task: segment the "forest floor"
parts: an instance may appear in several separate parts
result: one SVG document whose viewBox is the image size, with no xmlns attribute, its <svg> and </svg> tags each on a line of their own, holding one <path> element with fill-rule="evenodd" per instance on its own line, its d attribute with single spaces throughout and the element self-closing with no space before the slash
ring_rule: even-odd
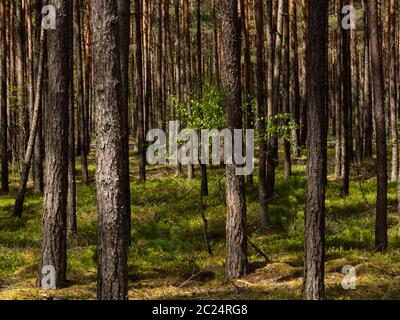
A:
<svg viewBox="0 0 400 320">
<path fill-rule="evenodd" d="M 132 215 L 132 245 L 129 250 L 129 299 L 301 299 L 302 293 L 304 203 L 306 182 L 305 169 L 305 158 L 294 159 L 292 178 L 284 179 L 281 167 L 278 171 L 276 193 L 270 204 L 270 227 L 261 230 L 259 226 L 259 209 L 257 191 L 257 171 L 254 175 L 254 187 L 247 187 L 248 234 L 252 242 L 267 255 L 269 263 L 249 244 L 250 274 L 241 280 L 227 282 L 224 276 L 225 239 L 224 172 L 222 168 L 209 169 L 210 196 L 206 198 L 207 206 L 206 214 L 209 221 L 209 236 L 214 256 L 210 257 L 206 251 L 203 236 L 203 224 L 200 213 L 199 178 L 189 182 L 185 177 L 175 177 L 173 169 L 166 167 L 150 167 L 148 171 L 149 181 L 145 184 L 137 184 L 137 156 L 132 154 L 131 174 L 133 181 L 131 185 Z M 374 250 L 374 233 L 376 185 L 373 160 L 352 167 L 350 197 L 340 198 L 340 182 L 333 180 L 334 150 L 329 150 L 330 159 L 326 207 L 326 291 L 328 299 L 400 299 L 400 219 L 396 212 L 396 185 L 391 183 L 389 190 L 389 249 L 383 254 Z M 68 286 L 60 291 L 43 291 L 35 287 L 41 242 L 41 217 L 42 195 L 31 192 L 27 194 L 23 217 L 20 221 L 9 216 L 14 203 L 17 184 L 13 183 L 13 191 L 8 195 L 0 195 L 0 299 L 94 299 L 96 295 L 96 198 L 94 181 L 86 186 L 78 181 L 77 200 L 78 234 L 76 239 L 68 239 Z M 356 290 L 343 290 L 341 283 L 344 276 L 341 272 L 345 264 L 356 267 L 357 283 Z M 94 158 L 91 154 L 90 171 L 94 177 Z M 78 180 L 80 169 L 78 164 Z"/>
</svg>

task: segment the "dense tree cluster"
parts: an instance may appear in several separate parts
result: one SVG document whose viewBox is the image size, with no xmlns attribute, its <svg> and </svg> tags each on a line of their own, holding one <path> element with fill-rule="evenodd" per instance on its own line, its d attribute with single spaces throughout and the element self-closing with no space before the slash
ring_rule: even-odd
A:
<svg viewBox="0 0 400 320">
<path fill-rule="evenodd" d="M 397 0 L 350 0 L 195 0 L 73 0 L 1 0 L 0 19 L 1 193 L 9 193 L 11 184 L 19 184 L 13 215 L 17 219 L 22 217 L 27 183 L 31 180 L 35 191 L 44 193 L 41 255 L 38 282 L 42 283 L 42 267 L 50 265 L 56 269 L 56 287 L 61 288 L 67 279 L 67 237 L 74 237 L 79 227 L 76 221 L 76 185 L 78 178 L 84 185 L 96 180 L 98 221 L 98 299 L 126 299 L 128 295 L 128 249 L 131 244 L 131 207 L 129 165 L 130 149 L 135 149 L 139 158 L 138 183 L 147 183 L 146 134 L 151 129 L 158 128 L 167 131 L 169 121 L 179 120 L 181 125 L 199 130 L 208 125 L 224 124 L 230 129 L 257 129 L 257 178 L 238 176 L 236 163 L 226 165 L 226 276 L 233 280 L 249 273 L 245 186 L 258 183 L 260 226 L 267 232 L 270 222 L 269 203 L 274 196 L 278 164 L 283 163 L 285 177 L 291 176 L 293 159 L 307 155 L 307 185 L 305 214 L 304 283 L 304 299 L 324 299 L 325 225 L 325 190 L 327 182 L 328 144 L 333 143 L 335 150 L 335 179 L 342 182 L 340 197 L 349 196 L 352 165 L 376 156 L 377 189 L 375 239 L 376 251 L 384 251 L 388 245 L 387 193 L 389 180 L 398 182 L 400 173 L 398 141 L 400 46 Z M 194 179 L 198 172 L 201 176 L 201 196 L 204 236 L 210 256 L 212 251 L 208 242 L 207 220 L 203 205 L 208 193 L 207 166 L 187 165 L 187 179 Z M 55 7 L 56 28 L 45 28 L 41 21 L 50 14 L 42 10 L 46 4 Z M 88 168 L 88 156 L 94 148 L 96 156 L 96 175 L 91 178 Z M 219 93 L 223 103 L 212 110 L 210 88 Z M 216 114 L 219 106 L 223 112 L 217 122 L 205 115 Z M 179 176 L 185 169 L 177 163 L 175 170 Z M 76 159 L 81 169 L 78 177 Z"/>
</svg>

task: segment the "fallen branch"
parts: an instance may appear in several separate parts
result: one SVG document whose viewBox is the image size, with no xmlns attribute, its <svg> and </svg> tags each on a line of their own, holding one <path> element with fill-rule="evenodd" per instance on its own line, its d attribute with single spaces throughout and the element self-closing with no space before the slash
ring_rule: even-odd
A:
<svg viewBox="0 0 400 320">
<path fill-rule="evenodd" d="M 185 281 L 179 286 L 177 287 L 180 288 L 181 288 L 189 282 L 194 278 L 200 274 L 201 274 L 202 271 L 197 272 L 199 273 L 194 274 L 188 279 Z"/>
<path fill-rule="evenodd" d="M 258 247 L 249 239 L 248 238 L 248 243 L 252 246 L 254 250 L 258 253 L 264 258 L 266 263 L 272 262 L 271 261 L 268 257 L 263 250 Z"/>
</svg>

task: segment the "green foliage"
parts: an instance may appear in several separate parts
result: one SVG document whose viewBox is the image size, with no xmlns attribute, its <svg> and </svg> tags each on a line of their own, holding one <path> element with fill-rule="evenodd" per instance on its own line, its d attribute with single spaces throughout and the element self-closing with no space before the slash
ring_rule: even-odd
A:
<svg viewBox="0 0 400 320">
<path fill-rule="evenodd" d="M 184 123 L 186 123 L 189 128 L 197 130 L 206 129 L 221 129 L 227 126 L 224 110 L 224 95 L 222 90 L 209 82 L 204 85 L 202 97 L 198 97 L 192 96 L 190 100 L 190 113 L 183 103 L 179 104 L 179 113 Z"/>
<path fill-rule="evenodd" d="M 276 116 L 267 117 L 266 134 L 265 138 L 276 137 L 284 139 L 288 141 L 292 141 L 292 131 L 300 128 L 300 126 L 292 119 L 292 115 L 289 113 L 278 113 Z"/>
</svg>

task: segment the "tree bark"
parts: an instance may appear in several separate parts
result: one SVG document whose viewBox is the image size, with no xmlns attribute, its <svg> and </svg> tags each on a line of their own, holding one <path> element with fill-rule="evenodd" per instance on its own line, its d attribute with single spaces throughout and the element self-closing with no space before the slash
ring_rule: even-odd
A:
<svg viewBox="0 0 400 320">
<path fill-rule="evenodd" d="M 352 96 L 353 108 L 355 112 L 355 126 L 356 131 L 355 140 L 356 144 L 355 149 L 355 159 L 360 162 L 363 158 L 363 153 L 364 141 L 362 131 L 363 133 L 362 109 L 360 103 L 360 62 L 358 46 L 358 40 L 357 29 L 351 31 L 351 52 L 352 60 L 351 66 L 352 72 Z M 355 1 L 351 0 L 350 4 L 355 8 Z"/>
<path fill-rule="evenodd" d="M 75 142 L 75 115 L 74 92 L 74 60 L 73 56 L 74 50 L 74 25 L 73 21 L 74 17 L 74 4 L 72 1 L 69 29 L 68 28 L 69 36 L 69 78 L 69 97 L 68 120 L 68 185 L 67 208 L 67 225 L 68 233 L 74 238 L 77 232 L 76 209 L 76 175 Z"/>
<path fill-rule="evenodd" d="M 389 100 L 391 120 L 391 134 L 392 146 L 391 181 L 397 181 L 399 173 L 399 162 L 398 139 L 398 129 L 397 86 L 396 56 L 396 21 L 397 23 L 396 10 L 397 8 L 395 0 L 389 0 L 389 41 L 388 45 L 389 57 Z"/>
<path fill-rule="evenodd" d="M 367 0 L 363 0 L 362 2 L 364 14 L 364 23 L 365 27 L 364 34 L 364 80 L 363 86 L 364 104 L 364 139 L 365 143 L 364 148 L 364 158 L 371 158 L 373 154 L 372 141 L 373 124 L 372 117 L 372 87 L 370 78 L 371 74 L 371 57 L 369 33 L 369 27 L 368 29 L 369 21 L 369 10 Z"/>
<path fill-rule="evenodd" d="M 218 34 L 216 7 L 216 1 L 218 0 L 212 0 L 212 11 L 213 31 L 213 50 L 214 68 L 214 72 L 216 80 L 216 83 L 219 84 L 220 82 L 220 68 L 219 55 Z"/>
<path fill-rule="evenodd" d="M 14 33 L 15 47 L 15 60 L 16 82 L 17 93 L 16 98 L 17 126 L 15 134 L 16 134 L 16 142 L 17 160 L 18 164 L 23 160 L 29 128 L 29 120 L 28 109 L 26 105 L 26 93 L 24 80 L 25 78 L 25 49 L 24 32 L 22 0 L 16 0 L 14 5 L 15 11 L 15 21 L 14 19 L 15 27 Z"/>
<path fill-rule="evenodd" d="M 296 125 L 300 126 L 300 94 L 299 71 L 299 60 L 298 56 L 299 52 L 298 48 L 297 19 L 297 0 L 289 0 L 290 18 L 290 60 L 292 63 L 291 84 L 292 85 L 291 106 L 292 119 Z M 299 147 L 300 143 L 300 127 L 293 129 L 293 143 L 294 156 L 298 157 L 300 155 L 300 151 Z"/>
<path fill-rule="evenodd" d="M 83 126 L 84 128 L 86 141 L 85 145 L 87 149 L 87 154 L 90 150 L 90 132 L 93 128 L 93 113 L 92 111 L 93 107 L 93 103 L 92 74 L 93 70 L 92 63 L 93 65 L 92 56 L 92 28 L 90 22 L 86 26 L 84 40 L 85 38 L 84 57 L 85 68 L 84 73 L 84 117 L 85 122 Z M 91 9 L 92 0 L 86 0 L 85 4 L 86 8 L 87 21 L 91 21 Z"/>
<path fill-rule="evenodd" d="M 1 97 L 0 101 L 1 115 L 1 151 L 2 157 L 1 186 L 1 192 L 8 193 L 9 191 L 9 175 L 8 142 L 8 131 L 7 133 L 8 125 L 7 100 L 7 79 L 8 75 L 7 62 L 7 47 L 6 18 L 7 13 L 6 10 L 6 2 L 2 1 L 0 4 L 0 39 L 1 37 L 0 46 L 0 67 L 1 71 L 0 80 L 0 91 Z"/>
<path fill-rule="evenodd" d="M 97 165 L 96 176 L 98 216 L 98 299 L 105 300 L 118 300 L 127 299 L 127 285 L 128 281 L 127 262 L 127 256 L 129 241 L 126 228 L 128 212 L 126 197 L 126 178 L 125 153 L 124 118 L 123 93 L 123 82 L 121 72 L 120 20 L 117 1 L 98 0 L 93 2 L 92 7 L 94 82 L 96 113 L 96 122 L 97 144 L 96 161 Z"/>
<path fill-rule="evenodd" d="M 263 51 L 264 45 L 264 28 L 263 5 L 262 0 L 255 0 L 255 7 L 256 29 L 256 58 L 257 62 L 256 73 L 256 89 L 257 111 L 257 123 L 260 141 L 259 152 L 259 191 L 260 213 L 260 221 L 262 226 L 266 226 L 268 221 L 268 205 L 267 182 L 266 164 L 267 156 L 266 125 L 265 91 L 264 87 L 265 77 Z"/>
<path fill-rule="evenodd" d="M 184 76 L 185 82 L 184 89 L 185 87 L 184 94 L 184 99 L 185 107 L 188 113 L 192 112 L 191 111 L 190 100 L 190 96 L 192 88 L 191 73 L 192 68 L 191 38 L 190 31 L 191 25 L 189 1 L 187 0 L 183 0 L 183 30 L 185 46 L 184 53 Z M 188 179 L 190 180 L 194 179 L 195 175 L 194 169 L 194 165 L 190 164 L 187 166 L 188 172 Z"/>
<path fill-rule="evenodd" d="M 142 7 L 141 0 L 135 0 L 135 8 L 136 30 L 136 69 L 137 75 L 136 98 L 136 107 L 138 120 L 137 129 L 138 152 L 139 154 L 139 178 L 141 182 L 146 182 L 146 157 L 145 134 L 144 128 L 145 126 L 144 120 L 143 97 L 143 67 L 142 27 Z"/>
<path fill-rule="evenodd" d="M 118 0 L 119 30 L 120 60 L 121 71 L 122 91 L 122 103 L 121 107 L 122 117 L 123 150 L 124 174 L 124 185 L 125 189 L 124 193 L 126 204 L 126 234 L 130 244 L 131 216 L 131 208 L 130 185 L 129 156 L 129 121 L 128 123 L 129 115 L 129 57 L 130 35 L 130 12 L 131 0 Z"/>
<path fill-rule="evenodd" d="M 48 71 L 49 75 L 48 88 L 48 104 L 46 112 L 46 135 L 45 139 L 46 157 L 45 190 L 43 207 L 42 250 L 39 279 L 39 285 L 42 279 L 42 266 L 54 266 L 56 273 L 56 287 L 60 288 L 66 280 L 67 256 L 66 236 L 67 230 L 67 215 L 68 163 L 68 140 L 68 111 L 70 72 L 69 52 L 70 44 L 70 36 L 69 32 L 71 21 L 71 2 L 67 0 L 53 0 L 49 3 L 55 7 L 57 14 L 57 28 L 48 32 Z"/>
<path fill-rule="evenodd" d="M 44 156 L 43 129 L 43 116 L 44 112 L 43 103 L 43 94 L 41 94 L 40 99 L 41 108 L 39 110 L 38 122 L 38 126 L 36 134 L 36 140 L 34 146 L 34 151 L 32 167 L 32 172 L 34 187 L 35 192 L 43 192 L 44 186 L 43 168 Z M 41 12 L 43 4 L 41 0 L 36 0 L 35 3 L 34 14 L 35 12 L 35 35 L 33 44 L 34 46 L 34 57 L 35 65 L 37 65 L 40 57 L 40 33 L 42 28 L 41 23 Z M 37 78 L 37 71 L 35 68 L 36 74 Z M 45 50 L 46 53 L 46 47 Z"/>
<path fill-rule="evenodd" d="M 20 179 L 19 187 L 13 213 L 13 216 L 16 217 L 21 218 L 23 209 L 23 205 L 25 196 L 26 188 L 32 161 L 34 149 L 34 145 L 38 128 L 39 118 L 40 117 L 41 99 L 43 79 L 44 57 L 45 35 L 44 30 L 41 33 L 41 45 L 39 62 L 39 66 L 36 85 L 36 92 L 34 102 L 34 107 L 32 115 L 32 125 L 30 130 L 30 134 L 26 152 L 25 153 L 23 168 Z"/>
<path fill-rule="evenodd" d="M 282 54 L 283 32 L 283 20 L 284 0 L 279 0 L 277 10 L 277 27 L 275 39 L 273 59 L 273 64 L 268 67 L 273 69 L 271 73 L 273 78 L 272 83 L 272 98 L 269 102 L 268 107 L 268 121 L 270 122 L 269 126 L 278 126 L 278 123 L 275 118 L 278 113 L 279 107 L 279 97 L 280 79 L 282 67 Z M 269 199 L 273 196 L 275 189 L 275 184 L 276 168 L 278 164 L 278 137 L 276 135 L 268 137 L 267 166 L 267 194 Z"/>
<path fill-rule="evenodd" d="M 337 0 L 335 3 L 336 14 L 338 18 L 336 33 L 336 53 L 337 59 L 336 64 L 335 93 L 335 126 L 336 124 L 335 133 L 335 179 L 339 180 L 342 176 L 343 160 L 343 150 L 342 146 L 343 142 L 342 138 L 343 136 L 343 88 L 343 77 L 342 68 L 343 64 L 342 59 L 342 51 L 343 53 L 342 44 L 343 38 L 342 34 L 344 30 L 343 30 L 340 17 L 341 17 L 342 4 L 342 0 Z"/>
<path fill-rule="evenodd" d="M 341 76 L 343 91 L 343 98 L 342 117 L 343 125 L 342 123 L 343 137 L 343 162 L 342 181 L 341 196 L 344 197 L 349 194 L 349 178 L 350 170 L 351 148 L 351 143 L 350 143 L 352 127 L 352 122 L 350 118 L 352 107 L 352 96 L 351 61 L 350 38 L 350 29 L 346 30 L 342 29 L 341 34 L 342 38 L 342 65 L 341 69 L 342 77 Z M 349 5 L 349 0 L 344 1 L 340 0 L 340 4 L 338 9 L 340 13 L 339 17 L 343 17 L 341 12 L 343 5 Z M 338 19 L 341 25 L 342 19 Z M 342 28 L 342 26 L 338 27 Z"/>
<path fill-rule="evenodd" d="M 225 106 L 228 123 L 232 129 L 242 129 L 242 123 L 241 97 L 240 66 L 240 21 L 238 17 L 238 6 L 237 0 L 220 0 L 219 5 L 221 13 L 222 25 L 223 58 L 222 64 L 223 78 L 223 84 L 225 92 Z M 237 176 L 236 171 L 238 167 L 237 164 L 227 165 L 227 212 L 226 235 L 226 247 L 227 251 L 226 260 L 226 273 L 228 278 L 233 279 L 243 277 L 247 272 L 247 246 L 246 223 L 246 206 L 244 190 L 244 180 L 243 176 Z"/>
<path fill-rule="evenodd" d="M 302 73 L 303 79 L 302 77 L 301 100 L 302 104 L 301 113 L 301 130 L 300 143 L 302 147 L 306 146 L 307 134 L 307 113 L 308 115 L 307 106 L 308 96 L 306 81 L 307 74 L 306 61 L 307 51 L 308 49 L 306 43 L 306 39 L 309 29 L 308 21 L 308 17 L 310 9 L 308 0 L 302 0 L 302 14 L 303 36 L 303 46 Z"/>
<path fill-rule="evenodd" d="M 305 300 L 314 300 L 325 299 L 324 280 L 325 240 L 325 193 L 327 166 L 327 93 L 327 34 L 328 0 L 306 0 L 311 8 L 308 17 L 309 30 L 306 39 L 307 52 L 306 61 L 307 76 L 306 81 L 308 96 L 308 137 L 307 142 L 308 148 L 307 175 L 308 179 L 305 218 L 305 243 L 304 288 L 303 295 Z"/>
<path fill-rule="evenodd" d="M 376 141 L 377 163 L 377 189 L 376 212 L 375 242 L 377 250 L 385 250 L 387 246 L 387 180 L 388 176 L 387 171 L 386 129 L 384 99 L 384 81 L 380 38 L 379 37 L 378 15 L 377 4 L 375 0 L 368 0 L 369 26 L 370 45 L 372 68 L 371 72 L 374 98 Z"/>
<path fill-rule="evenodd" d="M 76 83 L 77 97 L 76 95 L 78 114 L 78 133 L 81 168 L 82 172 L 82 181 L 85 185 L 89 183 L 87 153 L 88 150 L 86 132 L 85 126 L 87 122 L 84 108 L 85 108 L 84 87 L 83 65 L 82 56 L 82 45 L 81 16 L 80 12 L 81 8 L 81 0 L 74 0 L 74 24 L 75 28 L 74 39 L 75 45 L 76 65 L 77 85 Z"/>
<path fill-rule="evenodd" d="M 290 116 L 290 47 L 289 43 L 290 39 L 289 16 L 289 0 L 284 0 L 283 9 L 283 28 L 284 48 L 283 81 L 283 87 L 284 91 L 283 98 L 283 113 L 288 116 Z M 291 142 L 287 136 L 290 136 L 290 132 L 285 132 L 284 143 L 284 175 L 287 179 L 292 174 L 291 155 Z M 285 117 L 284 121 L 284 125 L 287 126 L 289 125 L 289 118 Z"/>
</svg>

